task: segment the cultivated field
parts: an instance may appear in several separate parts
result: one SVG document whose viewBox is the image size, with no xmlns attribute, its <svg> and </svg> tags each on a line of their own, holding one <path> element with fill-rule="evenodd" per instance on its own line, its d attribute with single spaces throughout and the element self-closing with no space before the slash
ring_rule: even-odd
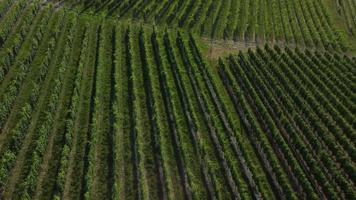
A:
<svg viewBox="0 0 356 200">
<path fill-rule="evenodd" d="M 355 0 L 206 0 L 121 0 L 50 1 L 34 0 L 0 0 L 0 199 L 55 199 L 91 199 L 95 200 L 120 199 L 279 199 L 356 199 L 356 130 L 356 51 Z"/>
</svg>

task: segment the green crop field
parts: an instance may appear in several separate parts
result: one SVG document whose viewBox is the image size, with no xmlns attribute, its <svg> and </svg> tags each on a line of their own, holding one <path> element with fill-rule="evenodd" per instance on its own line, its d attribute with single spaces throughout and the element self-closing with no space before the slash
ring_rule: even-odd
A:
<svg viewBox="0 0 356 200">
<path fill-rule="evenodd" d="M 77 200 L 186 199 L 190 200 L 221 199 L 312 200 L 325 199 L 356 200 L 356 0 L 44 0 L 0 0 L 0 200 Z"/>
</svg>

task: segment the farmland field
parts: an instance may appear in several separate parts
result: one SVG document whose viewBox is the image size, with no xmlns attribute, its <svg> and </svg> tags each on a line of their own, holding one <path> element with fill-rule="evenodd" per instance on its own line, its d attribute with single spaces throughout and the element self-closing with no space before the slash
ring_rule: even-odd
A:
<svg viewBox="0 0 356 200">
<path fill-rule="evenodd" d="M 356 9 L 354 0 L 160 0 L 0 0 L 0 199 L 54 199 L 99 199 L 239 199 L 356 199 L 356 25 Z"/>
</svg>

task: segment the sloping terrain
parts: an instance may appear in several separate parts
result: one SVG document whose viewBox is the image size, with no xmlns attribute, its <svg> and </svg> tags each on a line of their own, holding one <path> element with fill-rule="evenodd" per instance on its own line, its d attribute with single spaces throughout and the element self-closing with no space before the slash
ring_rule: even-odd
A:
<svg viewBox="0 0 356 200">
<path fill-rule="evenodd" d="M 339 30 L 328 5 L 321 0 L 254 0 L 195 1 L 191 0 L 163 1 L 112 1 L 78 1 L 2 0 L 0 4 L 0 199 L 228 199 L 356 199 L 355 176 L 356 172 L 355 131 L 356 100 L 355 93 L 356 61 L 351 46 L 353 36 L 344 37 L 348 29 Z M 353 30 L 352 19 L 353 8 L 345 9 L 352 1 L 340 1 L 337 8 L 349 30 Z"/>
</svg>

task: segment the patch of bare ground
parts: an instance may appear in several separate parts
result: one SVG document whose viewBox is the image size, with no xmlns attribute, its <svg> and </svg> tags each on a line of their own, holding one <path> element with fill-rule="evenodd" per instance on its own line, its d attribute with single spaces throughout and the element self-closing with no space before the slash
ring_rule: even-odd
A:
<svg viewBox="0 0 356 200">
<path fill-rule="evenodd" d="M 227 56 L 231 54 L 236 54 L 240 51 L 247 52 L 248 49 L 254 49 L 258 46 L 258 42 L 251 42 L 227 40 L 212 40 L 208 38 L 202 38 L 202 43 L 207 46 L 207 51 L 205 52 L 205 56 L 207 59 L 212 61 L 217 60 L 221 57 L 223 57 Z"/>
<path fill-rule="evenodd" d="M 52 4 L 55 10 L 57 10 L 63 7 L 64 3 L 64 1 L 62 0 L 43 0 L 41 3 L 41 7 L 42 7 L 48 4 Z"/>
<path fill-rule="evenodd" d="M 225 57 L 231 54 L 237 54 L 241 51 L 246 52 L 250 49 L 254 50 L 258 47 L 262 47 L 266 44 L 270 45 L 271 46 L 277 45 L 282 48 L 286 47 L 287 46 L 290 48 L 294 48 L 298 47 L 300 49 L 305 49 L 306 47 L 302 45 L 296 45 L 292 43 L 287 43 L 284 41 L 277 41 L 265 42 L 261 40 L 251 41 L 243 41 L 225 40 L 223 39 L 219 40 L 202 37 L 201 40 L 203 44 L 206 48 L 206 50 L 204 54 L 207 59 L 211 61 L 215 61 L 222 57 Z"/>
<path fill-rule="evenodd" d="M 272 46 L 276 45 L 283 49 L 283 48 L 288 47 L 293 49 L 297 48 L 301 50 L 305 50 L 308 49 L 312 51 L 316 50 L 320 52 L 328 51 L 321 47 L 307 47 L 303 45 L 298 44 L 298 45 L 291 43 L 287 43 L 283 41 L 266 42 L 258 41 L 259 42 L 247 41 L 221 40 L 212 39 L 204 37 L 200 40 L 203 47 L 203 52 L 202 52 L 204 56 L 208 61 L 212 63 L 216 63 L 219 58 L 228 57 L 226 56 L 237 54 L 241 51 L 242 52 L 246 52 L 250 49 L 254 51 L 258 47 L 262 47 L 266 44 Z M 352 52 L 343 52 L 342 54 L 350 57 L 354 57 L 356 55 Z"/>
</svg>

